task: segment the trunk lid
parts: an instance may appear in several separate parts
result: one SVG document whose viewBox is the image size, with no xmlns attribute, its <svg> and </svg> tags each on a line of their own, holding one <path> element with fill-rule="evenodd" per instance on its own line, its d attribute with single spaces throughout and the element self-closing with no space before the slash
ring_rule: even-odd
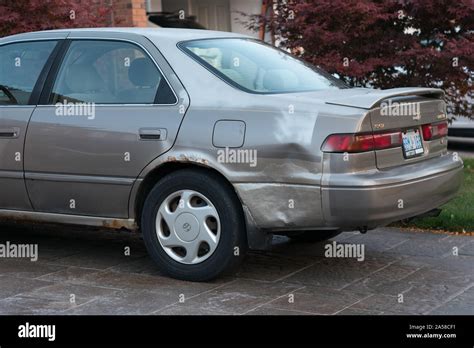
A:
<svg viewBox="0 0 474 348">
<path fill-rule="evenodd" d="M 447 138 L 424 141 L 422 133 L 422 125 L 446 121 L 444 94 L 442 90 L 431 88 L 399 88 L 384 90 L 358 89 L 341 90 L 336 97 L 330 96 L 325 100 L 326 104 L 332 104 L 366 109 L 374 133 L 401 130 L 404 138 L 408 138 L 412 140 L 416 138 L 421 140 L 423 151 L 411 157 L 404 152 L 403 147 L 398 147 L 376 151 L 376 165 L 380 169 L 393 167 L 421 161 L 447 153 Z"/>
</svg>

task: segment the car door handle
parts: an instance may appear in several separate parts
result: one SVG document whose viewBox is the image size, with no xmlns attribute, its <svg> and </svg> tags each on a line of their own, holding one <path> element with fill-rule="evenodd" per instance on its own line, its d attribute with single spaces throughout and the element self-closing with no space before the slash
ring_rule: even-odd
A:
<svg viewBox="0 0 474 348">
<path fill-rule="evenodd" d="M 150 140 L 161 141 L 166 140 L 167 136 L 167 133 L 166 129 L 160 128 L 142 128 L 140 129 L 139 130 L 139 136 L 140 140 Z"/>
<path fill-rule="evenodd" d="M 0 128 L 0 138 L 18 138 L 20 134 L 20 128 L 16 127 L 12 127 L 14 128 Z"/>
</svg>

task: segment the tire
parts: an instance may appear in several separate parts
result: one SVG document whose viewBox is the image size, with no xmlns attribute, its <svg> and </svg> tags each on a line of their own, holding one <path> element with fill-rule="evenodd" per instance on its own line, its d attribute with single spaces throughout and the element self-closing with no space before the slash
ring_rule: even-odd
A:
<svg viewBox="0 0 474 348">
<path fill-rule="evenodd" d="M 190 281 L 208 281 L 224 274 L 233 272 L 243 260 L 248 248 L 244 216 L 242 206 L 231 185 L 216 174 L 198 169 L 185 169 L 168 175 L 160 180 L 151 191 L 145 200 L 141 220 L 141 227 L 144 240 L 148 253 L 161 270 L 173 278 Z"/>
<path fill-rule="evenodd" d="M 343 232 L 337 231 L 330 231 L 332 230 L 325 231 L 316 230 L 312 231 L 293 232 L 285 235 L 293 240 L 300 242 L 313 243 L 324 241 L 338 235 Z"/>
</svg>

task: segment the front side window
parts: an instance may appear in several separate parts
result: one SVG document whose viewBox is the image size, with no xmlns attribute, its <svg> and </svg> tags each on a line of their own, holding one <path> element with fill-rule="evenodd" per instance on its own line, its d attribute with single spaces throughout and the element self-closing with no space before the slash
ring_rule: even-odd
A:
<svg viewBox="0 0 474 348">
<path fill-rule="evenodd" d="M 131 43 L 119 41 L 79 40 L 72 42 L 64 58 L 52 91 L 50 102 L 54 104 L 59 103 L 82 103 L 115 104 L 173 104 L 177 101 L 169 86 L 159 70 L 149 56 L 139 47 Z"/>
<path fill-rule="evenodd" d="M 57 41 L 40 41 L 36 42 L 26 42 L 7 44 L 0 47 L 0 105 L 27 105 L 39 76 L 49 57 L 57 44 Z"/>
<path fill-rule="evenodd" d="M 318 68 L 311 66 L 283 51 L 251 39 L 210 39 L 187 41 L 179 44 L 182 49 L 214 73 L 235 86 L 252 93 L 283 93 L 313 91 L 334 88 L 345 88 L 344 84 Z"/>
</svg>

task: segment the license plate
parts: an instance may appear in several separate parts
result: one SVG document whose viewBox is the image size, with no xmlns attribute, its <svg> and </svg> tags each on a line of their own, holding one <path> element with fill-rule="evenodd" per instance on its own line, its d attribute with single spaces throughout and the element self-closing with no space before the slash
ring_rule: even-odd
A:
<svg viewBox="0 0 474 348">
<path fill-rule="evenodd" d="M 416 130 L 409 130 L 402 133 L 403 146 L 403 150 L 405 158 L 409 158 L 418 156 L 423 154 L 424 152 L 420 131 Z"/>
</svg>

